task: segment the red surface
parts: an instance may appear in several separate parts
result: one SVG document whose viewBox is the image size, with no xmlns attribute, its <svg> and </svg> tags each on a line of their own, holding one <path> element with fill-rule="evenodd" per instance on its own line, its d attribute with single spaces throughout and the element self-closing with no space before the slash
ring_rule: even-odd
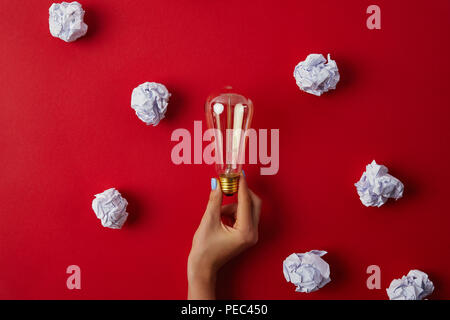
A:
<svg viewBox="0 0 450 320">
<path fill-rule="evenodd" d="M 382 12 L 382 30 L 366 29 L 366 8 L 372 1 L 258 1 L 138 1 L 82 0 L 89 28 L 87 36 L 71 44 L 52 37 L 48 30 L 48 9 L 52 1 L 35 1 L 25 4 L 4 0 L 0 4 L 0 260 L 0 298 L 41 299 L 118 298 L 159 299 L 186 298 L 186 261 L 193 234 L 199 222 L 207 200 L 213 167 L 204 165 L 174 165 L 170 160 L 172 131 L 183 127 L 193 132 L 193 120 L 204 120 L 203 107 L 207 95 L 229 83 L 255 101 L 254 128 L 280 129 L 280 170 L 276 176 L 259 176 L 259 165 L 245 166 L 249 184 L 264 200 L 259 244 L 226 266 L 220 275 L 218 295 L 223 298 L 274 299 L 387 299 L 384 287 L 414 267 L 427 272 L 437 287 L 431 299 L 450 298 L 450 282 L 448 185 L 450 156 L 449 145 L 449 63 L 450 1 L 376 1 Z M 313 249 L 327 250 L 326 260 L 330 263 L 332 282 L 314 294 L 299 294 L 282 277 L 282 260 L 292 252 L 304 252 Z M 405 184 L 405 198 L 378 208 L 365 208 L 360 202 L 353 185 L 373 158 L 385 165 Z M 295 65 L 312 52 L 333 54 L 342 75 L 337 90 L 319 98 L 299 91 L 292 75 Z M 145 81 L 163 82 L 172 94 L 167 117 L 156 127 L 148 127 L 137 118 L 130 106 L 131 89 Z M 102 228 L 90 206 L 95 194 L 115 186 L 129 202 L 129 219 L 121 231 Z M 82 269 L 82 290 L 67 290 L 65 268 L 74 263 Z M 366 267 L 373 264 L 381 266 L 382 291 L 366 289 Z"/>
</svg>

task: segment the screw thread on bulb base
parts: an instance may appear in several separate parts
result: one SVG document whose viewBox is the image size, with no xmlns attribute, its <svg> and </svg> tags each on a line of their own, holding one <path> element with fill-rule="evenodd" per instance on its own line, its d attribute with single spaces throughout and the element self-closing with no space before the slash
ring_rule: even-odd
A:
<svg viewBox="0 0 450 320">
<path fill-rule="evenodd" d="M 219 180 L 222 191 L 225 195 L 230 196 L 236 193 L 238 189 L 240 175 L 226 175 L 224 174 L 219 176 Z"/>
</svg>

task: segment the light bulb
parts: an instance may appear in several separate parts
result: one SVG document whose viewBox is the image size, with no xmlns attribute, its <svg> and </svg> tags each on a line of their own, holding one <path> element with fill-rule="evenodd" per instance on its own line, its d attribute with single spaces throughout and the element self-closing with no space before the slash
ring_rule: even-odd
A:
<svg viewBox="0 0 450 320">
<path fill-rule="evenodd" d="M 253 114 L 253 105 L 251 100 L 239 94 L 229 92 L 211 96 L 206 100 L 205 110 L 208 128 L 213 130 L 215 153 L 215 167 L 218 175 L 221 188 L 224 194 L 230 196 L 237 192 L 238 188 L 240 174 L 242 170 L 242 166 L 245 160 L 245 150 L 247 138 L 246 132 L 250 127 Z"/>
</svg>

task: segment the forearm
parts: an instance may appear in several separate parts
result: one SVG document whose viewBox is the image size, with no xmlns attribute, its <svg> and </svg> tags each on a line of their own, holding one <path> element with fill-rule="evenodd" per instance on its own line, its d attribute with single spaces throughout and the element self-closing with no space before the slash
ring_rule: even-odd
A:
<svg viewBox="0 0 450 320">
<path fill-rule="evenodd" d="M 188 262 L 188 300 L 211 300 L 215 299 L 216 273 L 211 270 L 211 269 L 194 265 Z"/>
</svg>

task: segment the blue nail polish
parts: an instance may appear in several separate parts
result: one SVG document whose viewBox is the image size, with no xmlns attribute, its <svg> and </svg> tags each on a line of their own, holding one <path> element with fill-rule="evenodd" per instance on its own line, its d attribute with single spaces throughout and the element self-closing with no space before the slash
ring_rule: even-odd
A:
<svg viewBox="0 0 450 320">
<path fill-rule="evenodd" d="M 217 186 L 217 180 L 215 178 L 211 178 L 211 190 L 216 190 Z"/>
<path fill-rule="evenodd" d="M 246 171 L 242 170 L 243 176 L 246 177 L 245 172 Z"/>
</svg>

